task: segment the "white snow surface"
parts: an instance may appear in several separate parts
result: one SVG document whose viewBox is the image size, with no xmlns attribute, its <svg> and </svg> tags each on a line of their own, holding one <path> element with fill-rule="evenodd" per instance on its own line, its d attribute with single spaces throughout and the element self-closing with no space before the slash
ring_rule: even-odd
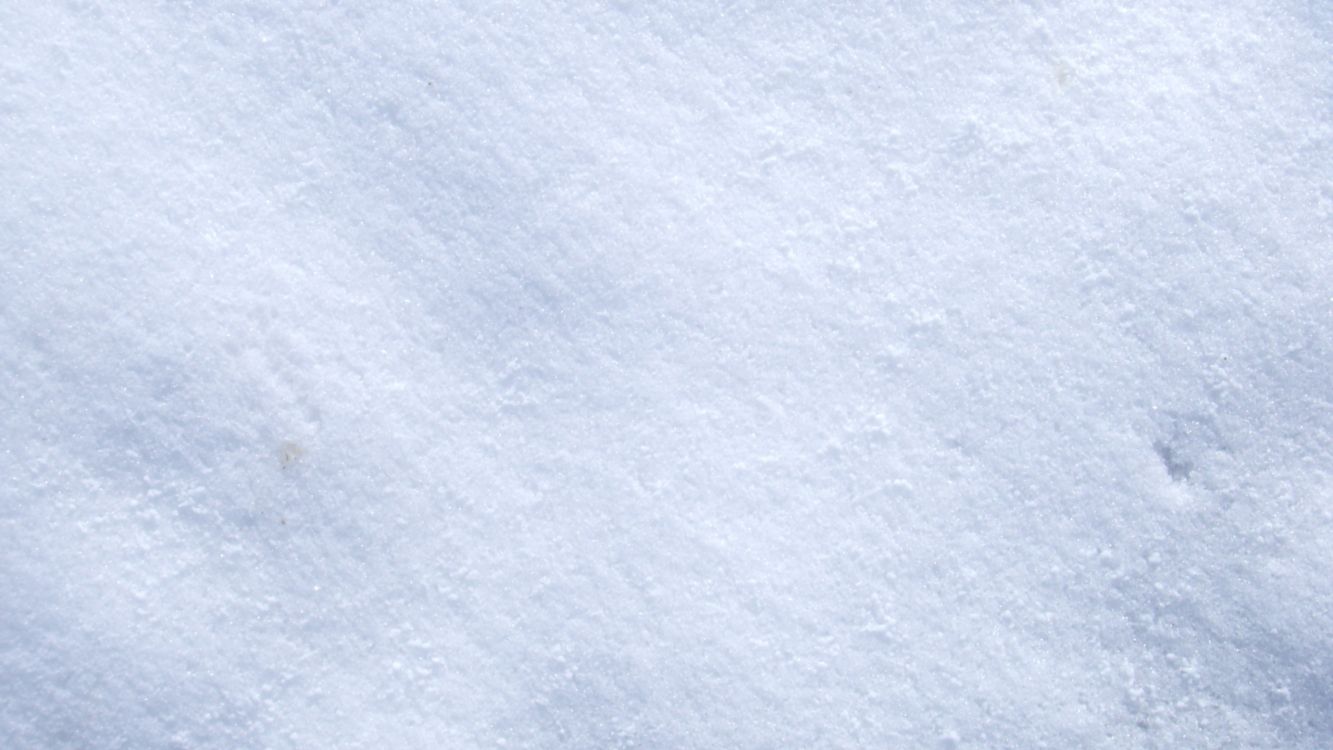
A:
<svg viewBox="0 0 1333 750">
<path fill-rule="evenodd" d="M 486 2 L 10 0 L 0 4 L 0 748 L 1331 748 L 1333 733 L 1333 5 L 1321 1 L 1124 3 Z"/>
</svg>

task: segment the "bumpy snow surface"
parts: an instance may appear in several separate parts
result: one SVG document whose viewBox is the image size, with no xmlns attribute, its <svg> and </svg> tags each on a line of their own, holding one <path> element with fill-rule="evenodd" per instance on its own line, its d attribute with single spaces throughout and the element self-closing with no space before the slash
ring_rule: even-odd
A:
<svg viewBox="0 0 1333 750">
<path fill-rule="evenodd" d="M 1333 9 L 1327 2 L 981 3 L 110 2 L 6 2 L 0 8 L 0 748 L 1327 748 L 1333 746 Z"/>
</svg>

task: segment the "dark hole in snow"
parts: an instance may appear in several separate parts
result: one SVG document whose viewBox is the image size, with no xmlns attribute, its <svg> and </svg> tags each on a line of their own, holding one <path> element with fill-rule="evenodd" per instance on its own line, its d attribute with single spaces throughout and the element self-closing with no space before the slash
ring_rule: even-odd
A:
<svg viewBox="0 0 1333 750">
<path fill-rule="evenodd" d="M 1171 479 L 1175 481 L 1187 481 L 1194 467 L 1191 462 L 1178 454 L 1169 444 L 1159 441 L 1154 443 L 1154 449 L 1162 461 Z"/>
</svg>

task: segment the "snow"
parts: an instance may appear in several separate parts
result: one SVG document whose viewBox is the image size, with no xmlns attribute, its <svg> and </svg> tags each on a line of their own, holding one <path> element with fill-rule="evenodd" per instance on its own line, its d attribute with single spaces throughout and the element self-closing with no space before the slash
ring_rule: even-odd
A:
<svg viewBox="0 0 1333 750">
<path fill-rule="evenodd" d="M 0 745 L 7 748 L 1206 747 L 1328 748 L 1333 732 L 1333 6 L 1317 2 L 834 3 L 104 2 L 0 4 Z"/>
</svg>

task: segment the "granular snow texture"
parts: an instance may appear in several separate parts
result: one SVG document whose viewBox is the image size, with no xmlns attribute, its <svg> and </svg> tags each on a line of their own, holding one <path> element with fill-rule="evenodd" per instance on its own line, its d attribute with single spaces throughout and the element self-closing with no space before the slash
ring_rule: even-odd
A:
<svg viewBox="0 0 1333 750">
<path fill-rule="evenodd" d="M 7 748 L 1331 748 L 1333 728 L 1333 6 L 1325 2 L 1000 3 L 490 2 L 11 0 L 0 5 L 0 746 Z"/>
</svg>

